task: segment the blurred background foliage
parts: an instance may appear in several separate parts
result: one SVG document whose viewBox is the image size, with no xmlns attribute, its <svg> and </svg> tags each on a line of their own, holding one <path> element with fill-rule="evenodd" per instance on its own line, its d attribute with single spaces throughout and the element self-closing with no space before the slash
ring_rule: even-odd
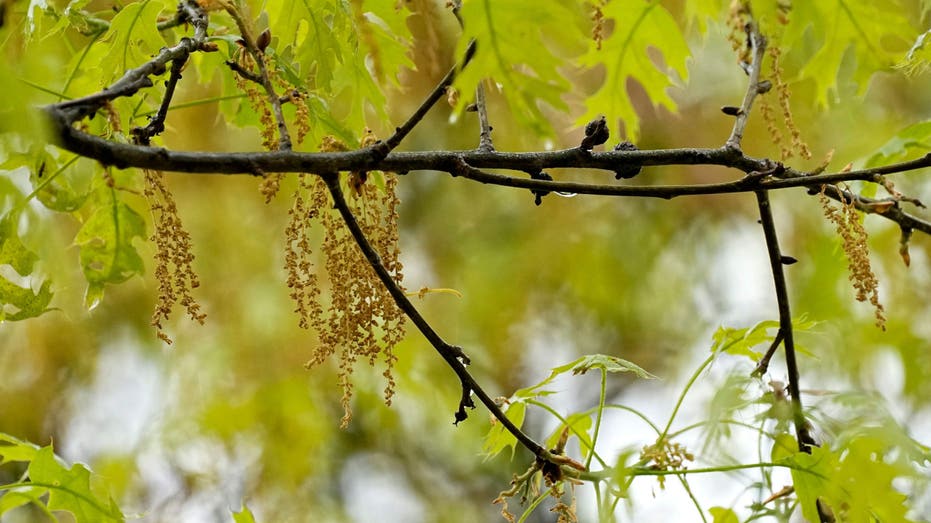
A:
<svg viewBox="0 0 931 523">
<path fill-rule="evenodd" d="M 26 245 L 40 255 L 40 273 L 54 276 L 54 310 L 30 320 L 0 326 L 0 431 L 44 445 L 51 441 L 68 460 L 84 462 L 106 479 L 126 514 L 140 514 L 143 521 L 221 521 L 245 502 L 262 521 L 372 521 L 391 513 L 392 521 L 485 521 L 498 517 L 491 501 L 530 460 L 526 452 L 484 460 L 479 451 L 490 420 L 481 408 L 459 427 L 451 424 L 460 389 L 454 375 L 415 331 L 397 348 L 398 393 L 391 408 L 383 406 L 381 369 L 357 368 L 353 423 L 343 431 L 335 364 L 304 370 L 317 338 L 298 327 L 284 282 L 284 231 L 294 180 L 286 177 L 279 197 L 266 205 L 252 177 L 167 174 L 185 226 L 192 235 L 201 287 L 194 292 L 209 317 L 203 327 L 179 319 L 168 326 L 174 345 L 160 343 L 149 323 L 157 288 L 151 272 L 152 245 L 137 238 L 134 244 L 147 264 L 143 275 L 111 287 L 93 311 L 84 307 L 85 284 L 73 239 L 83 217 L 30 205 L 21 228 Z M 595 351 L 622 357 L 663 378 L 659 385 L 633 386 L 633 377 L 611 376 L 610 400 L 660 414 L 669 411 L 686 377 L 705 356 L 718 326 L 745 327 L 778 316 L 754 198 L 747 194 L 655 200 L 547 196 L 538 208 L 527 191 L 490 187 L 432 172 L 415 172 L 401 178 L 401 242 L 406 288 L 446 287 L 463 295 L 429 294 L 415 302 L 440 333 L 472 356 L 474 373 L 491 393 L 506 396 L 547 376 L 548 369 Z M 855 302 L 840 241 L 816 201 L 799 188 L 772 195 L 783 250 L 800 261 L 787 269 L 794 314 L 819 323 L 800 340 L 813 355 L 801 358 L 802 382 L 811 402 L 832 391 L 871 391 L 883 396 L 896 419 L 915 437 L 931 440 L 931 240 L 917 233 L 910 244 L 911 267 L 901 263 L 898 227 L 875 216 L 867 216 L 871 254 L 889 320 L 885 333 L 874 327 L 870 306 Z M 319 100 L 320 123 L 301 149 L 313 150 L 326 133 L 353 140 L 367 123 L 381 136 L 408 115 L 455 61 L 459 29 L 449 9 L 433 1 L 346 3 L 328 0 L 318 9 L 372 9 L 383 14 L 380 73 L 365 81 L 365 46 L 340 61 L 332 77 L 315 76 L 312 83 L 343 82 Z M 928 75 L 889 70 L 864 81 L 853 53 L 845 53 L 835 87 L 827 96 L 818 81 L 805 78 L 787 56 L 795 120 L 815 158 L 788 164 L 812 169 L 833 151 L 832 169 L 861 164 L 902 128 L 931 117 Z M 687 77 L 666 91 L 679 110 L 656 106 L 635 80 L 625 84 L 639 119 L 639 148 L 720 147 L 733 124 L 719 109 L 740 102 L 746 82 L 726 39 L 726 3 L 663 2 L 688 40 Z M 85 68 L 78 59 L 90 38 L 66 27 L 53 34 L 42 2 L 7 2 L 0 51 L 1 130 L 35 138 L 42 129 L 31 107 L 93 92 L 120 76 L 123 67 Z M 602 74 L 556 66 L 556 71 L 578 82 L 562 111 L 541 104 L 549 129 L 537 135 L 525 112 L 508 105 L 510 94 L 487 88 L 496 148 L 509 151 L 572 147 L 580 142 L 584 89 L 594 93 Z M 238 98 L 171 111 L 162 143 L 172 149 L 234 151 L 260 148 L 257 116 Z M 473 148 L 478 142 L 476 115 L 440 104 L 401 146 L 408 150 Z M 220 53 L 198 55 L 186 70 L 176 104 L 237 95 Z M 736 173 L 704 166 L 646 168 L 635 183 L 682 184 L 731 180 Z M 251 12 L 278 37 L 307 17 L 291 2 L 253 3 Z M 587 374 L 562 383 L 557 407 L 564 415 L 597 402 L 597 380 Z M 778 157 L 780 149 L 754 114 L 743 149 L 756 157 Z M 296 56 L 297 75 L 323 70 L 318 53 L 272 40 L 277 53 Z M 617 423 L 601 439 L 605 449 L 637 448 L 650 442 Z M 927 169 L 894 177 L 899 191 L 931 201 Z M 124 130 L 158 102 L 158 86 L 140 107 L 121 101 Z M 94 166 L 79 160 L 61 183 L 88 186 Z M 525 427 L 542 440 L 556 425 L 532 409 Z M 0 164 L 25 147 L 11 133 L 0 136 Z M 31 191 L 29 168 L 3 173 L 23 195 Z M 749 374 L 750 362 L 724 356 L 722 366 Z M 0 466 L 0 484 L 15 480 L 23 469 Z M 802 55 L 817 35 L 798 33 L 795 49 Z M 327 31 L 294 27 L 308 45 Z M 635 503 L 654 504 L 679 493 L 658 492 Z M 786 380 L 778 357 L 765 380 Z M 702 420 L 707 398 L 699 395 L 689 408 Z M 109 2 L 79 2 L 81 8 L 106 13 Z M 11 523 L 41 516 L 27 510 L 6 516 Z M 130 66 L 156 50 L 133 41 L 145 51 L 126 58 Z M 139 214 L 150 219 L 142 198 L 128 198 Z M 572 179 L 603 180 L 605 173 L 581 172 Z M 67 156 L 49 149 L 49 165 L 64 163 Z M 120 180 L 137 188 L 139 174 L 127 171 Z M 28 23 L 42 36 L 23 42 Z M 149 2 L 171 14 L 174 4 Z"/>
</svg>

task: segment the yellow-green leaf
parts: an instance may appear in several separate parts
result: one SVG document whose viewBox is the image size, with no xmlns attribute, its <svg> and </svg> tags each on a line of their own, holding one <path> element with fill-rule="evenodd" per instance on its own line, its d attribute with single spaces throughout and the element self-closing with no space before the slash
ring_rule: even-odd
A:
<svg viewBox="0 0 931 523">
<path fill-rule="evenodd" d="M 254 516 L 249 508 L 243 504 L 240 511 L 236 512 L 237 511 L 232 512 L 233 519 L 234 523 L 255 523 L 255 519 Z"/>
<path fill-rule="evenodd" d="M 499 421 L 492 425 L 485 438 L 483 445 L 483 454 L 489 459 L 495 456 L 507 448 L 511 448 L 512 458 L 516 446 L 517 440 Z M 522 426 L 526 412 L 526 404 L 522 402 L 510 403 L 505 411 L 507 418 L 519 428 Z"/>
<path fill-rule="evenodd" d="M 830 1 L 793 2 L 782 45 L 786 49 L 805 49 L 804 64 L 798 73 L 798 80 L 814 80 L 816 87 L 816 99 L 819 105 L 826 106 L 837 93 L 838 76 L 850 52 L 853 59 L 853 68 L 850 79 L 856 83 L 860 94 L 864 92 L 872 75 L 881 70 L 888 69 L 901 62 L 917 33 L 900 2 L 896 0 L 836 0 Z M 812 53 L 812 39 L 815 43 Z"/>
<path fill-rule="evenodd" d="M 48 279 L 44 280 L 37 292 L 28 287 L 22 287 L 16 282 L 11 281 L 5 276 L 0 276 L 0 321 L 16 321 L 38 316 L 49 310 L 48 306 L 52 298 L 51 283 Z M 0 265 L 8 265 L 19 275 L 23 277 L 33 276 L 34 266 L 39 257 L 24 245 L 18 235 L 17 231 L 18 213 L 4 215 L 0 220 Z"/>
<path fill-rule="evenodd" d="M 551 135 L 552 131 L 541 110 L 541 102 L 563 111 L 568 107 L 561 96 L 570 90 L 570 83 L 560 71 L 566 59 L 557 57 L 553 49 L 555 39 L 568 39 L 565 34 L 584 35 L 584 12 L 579 4 L 572 2 L 540 2 L 533 0 L 510 0 L 506 2 L 496 2 L 489 0 L 465 0 L 460 11 L 464 26 L 455 56 L 462 56 L 469 42 L 474 39 L 477 43 L 476 53 L 470 64 L 456 80 L 455 85 L 462 94 L 457 105 L 457 111 L 473 101 L 472 93 L 481 80 L 490 78 L 494 82 L 488 85 L 498 87 L 520 123 L 541 135 Z"/>
<path fill-rule="evenodd" d="M 28 469 L 29 481 L 48 490 L 49 494 L 47 505 L 50 510 L 64 510 L 72 513 L 77 523 L 100 523 L 124 521 L 124 517 L 111 499 L 102 499 L 92 490 L 90 482 L 90 471 L 79 463 L 67 468 L 60 463 L 55 455 L 51 446 L 47 446 L 38 450 Z"/>
<path fill-rule="evenodd" d="M 690 53 L 681 31 L 671 14 L 657 1 L 634 0 L 609 2 L 604 9 L 605 16 L 614 21 L 614 30 L 599 50 L 593 46 L 582 59 L 582 64 L 593 67 L 603 63 L 605 68 L 605 80 L 599 90 L 586 100 L 587 111 L 576 123 L 583 124 L 603 114 L 613 123 L 618 119 L 623 121 L 628 139 L 637 141 L 640 131 L 639 118 L 628 95 L 627 82 L 632 79 L 640 83 L 654 104 L 675 113 L 677 106 L 666 90 L 674 83 L 676 75 L 684 81 L 689 77 L 685 62 Z M 662 54 L 663 60 L 662 65 L 650 55 L 649 48 Z"/>
<path fill-rule="evenodd" d="M 710 507 L 709 512 L 713 518 L 713 523 L 739 523 L 739 519 L 736 513 L 732 509 L 721 507 Z"/>
<path fill-rule="evenodd" d="M 86 305 L 90 307 L 94 305 L 102 293 L 104 285 L 108 283 L 120 283 L 143 272 L 143 261 L 133 245 L 133 240 L 137 237 L 143 237 L 145 233 L 144 219 L 130 207 L 113 196 L 111 202 L 106 202 L 98 207 L 77 233 L 74 243 L 80 247 L 80 261 L 88 286 Z"/>
</svg>

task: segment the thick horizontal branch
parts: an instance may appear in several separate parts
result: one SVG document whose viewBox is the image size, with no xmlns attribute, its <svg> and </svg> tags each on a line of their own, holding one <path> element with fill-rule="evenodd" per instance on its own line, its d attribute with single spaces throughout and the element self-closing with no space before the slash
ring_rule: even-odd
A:
<svg viewBox="0 0 931 523">
<path fill-rule="evenodd" d="M 287 151 L 222 153 L 178 151 L 112 142 L 74 129 L 57 104 L 45 107 L 58 130 L 57 143 L 69 151 L 120 168 L 135 167 L 166 171 L 210 174 L 245 174 L 283 172 L 306 173 L 371 170 L 382 170 L 403 173 L 414 171 L 439 171 L 489 184 L 532 190 L 611 196 L 671 198 L 680 196 L 737 193 L 800 187 L 820 189 L 821 185 L 854 180 L 874 181 L 876 176 L 911 171 L 931 166 L 931 154 L 909 161 L 876 168 L 810 176 L 792 169 L 783 169 L 770 160 L 750 157 L 733 148 L 724 147 L 715 149 L 700 148 L 591 152 L 576 148 L 544 152 L 453 151 L 393 152 L 385 156 L 371 149 L 344 152 L 314 153 Z M 480 169 L 495 169 L 525 172 L 539 172 L 545 169 L 568 168 L 601 169 L 612 173 L 631 165 L 649 166 L 672 165 L 713 165 L 731 168 L 746 173 L 742 178 L 722 183 L 683 185 L 638 185 L 600 184 L 533 179 L 486 172 Z M 893 206 L 880 215 L 912 229 L 931 234 L 931 223 L 910 215 Z M 857 201 L 869 212 L 869 204 L 881 201 L 859 197 Z M 837 199 L 840 190 L 831 188 L 826 194 Z"/>
<path fill-rule="evenodd" d="M 769 161 L 750 158 L 730 150 L 690 148 L 637 151 L 613 151 L 590 153 L 576 148 L 556 151 L 535 152 L 455 151 L 394 152 L 383 158 L 365 149 L 346 152 L 314 153 L 286 151 L 254 152 L 202 152 L 180 151 L 112 142 L 80 131 L 64 124 L 66 115 L 61 112 L 57 104 L 44 108 L 52 117 L 58 136 L 52 137 L 60 146 L 74 153 L 120 168 L 134 167 L 188 173 L 253 174 L 256 167 L 265 172 L 312 173 L 363 170 L 383 170 L 403 173 L 419 170 L 455 171 L 463 161 L 472 167 L 511 170 L 525 172 L 556 168 L 589 168 L 613 171 L 629 165 L 717 165 L 730 167 L 746 172 L 768 169 Z"/>
</svg>

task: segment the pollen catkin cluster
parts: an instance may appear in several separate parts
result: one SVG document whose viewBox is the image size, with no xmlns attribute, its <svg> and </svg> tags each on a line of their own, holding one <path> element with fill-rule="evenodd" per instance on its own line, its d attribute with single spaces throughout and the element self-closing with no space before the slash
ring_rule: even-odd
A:
<svg viewBox="0 0 931 523">
<path fill-rule="evenodd" d="M 797 154 L 806 160 L 813 157 L 807 144 L 801 137 L 801 132 L 795 123 L 790 104 L 791 93 L 788 85 L 784 79 L 784 72 L 780 63 L 781 52 L 777 45 L 768 49 L 772 64 L 772 79 L 777 95 L 783 118 L 784 126 L 791 136 L 791 146 L 787 147 L 783 142 L 773 142 L 782 147 L 782 160 L 786 160 Z M 771 122 L 767 121 L 768 127 Z"/>
<path fill-rule="evenodd" d="M 193 297 L 192 289 L 199 287 L 199 280 L 192 267 L 193 257 L 190 234 L 183 227 L 172 195 L 164 184 L 162 171 L 144 170 L 145 183 L 144 194 L 149 206 L 153 219 L 155 231 L 151 239 L 156 243 L 155 266 L 155 278 L 158 283 L 158 299 L 151 323 L 156 329 L 157 336 L 167 344 L 171 344 L 172 340 L 164 331 L 163 321 L 169 320 L 174 304 L 180 303 L 185 309 L 189 317 L 202 325 L 206 317 Z"/>
<path fill-rule="evenodd" d="M 346 427 L 351 420 L 352 376 L 355 363 L 361 359 L 373 367 L 379 359 L 385 364 L 385 402 L 390 405 L 396 384 L 392 372 L 396 359 L 394 348 L 403 339 L 405 317 L 362 253 L 332 202 L 325 184 L 319 177 L 305 176 L 296 190 L 286 233 L 285 262 L 291 294 L 300 326 L 318 331 L 319 344 L 305 366 L 314 368 L 336 354 L 339 368 L 338 382 L 343 392 L 341 401 L 344 411 L 341 426 Z M 391 173 L 353 173 L 342 178 L 341 185 L 350 186 L 347 201 L 366 237 L 380 257 L 382 263 L 399 285 L 402 279 L 402 265 L 399 260 L 397 177 Z M 321 291 L 312 236 L 322 232 L 322 264 L 330 286 L 327 294 Z M 343 150 L 346 146 L 329 137 L 320 147 L 325 151 Z M 370 179 L 377 176 L 385 180 L 382 188 Z"/>
<path fill-rule="evenodd" d="M 878 291 L 878 280 L 871 268 L 867 243 L 868 235 L 861 221 L 853 200 L 847 201 L 841 192 L 841 204 L 839 208 L 833 206 L 825 193 L 826 186 L 822 186 L 819 198 L 826 218 L 833 223 L 838 234 L 842 238 L 844 251 L 848 260 L 849 278 L 856 292 L 856 299 L 861 302 L 868 301 L 873 305 L 876 322 L 876 326 L 885 331 L 886 319 L 883 306 L 879 300 Z"/>
<path fill-rule="evenodd" d="M 249 104 L 259 116 L 260 128 L 263 147 L 268 150 L 277 150 L 277 123 L 273 114 L 268 94 L 262 85 L 239 74 L 234 74 L 234 79 L 239 90 L 246 93 Z M 309 132 L 311 125 L 311 117 L 309 108 L 306 101 L 306 96 L 282 78 L 275 67 L 271 67 L 264 54 L 259 54 L 259 59 L 263 61 L 269 79 L 286 93 L 278 99 L 278 103 L 292 103 L 295 108 L 294 124 L 296 129 L 296 143 L 301 144 Z M 236 57 L 236 64 L 244 71 L 256 77 L 260 76 L 261 69 L 252 54 L 241 48 Z"/>
<path fill-rule="evenodd" d="M 673 443 L 666 439 L 662 439 L 652 445 L 644 446 L 641 452 L 641 460 L 654 463 L 651 468 L 664 471 L 669 470 L 679 470 L 685 468 L 684 466 L 687 461 L 694 461 L 694 455 L 679 443 Z M 660 488 L 664 488 L 665 477 L 661 475 L 657 476 Z"/>
<path fill-rule="evenodd" d="M 746 33 L 746 25 L 749 20 L 749 9 L 743 0 L 732 0 L 729 6 L 728 16 L 726 20 L 726 25 L 729 29 L 726 37 L 736 55 L 739 63 L 751 63 L 751 52 L 750 45 L 748 45 Z"/>
</svg>

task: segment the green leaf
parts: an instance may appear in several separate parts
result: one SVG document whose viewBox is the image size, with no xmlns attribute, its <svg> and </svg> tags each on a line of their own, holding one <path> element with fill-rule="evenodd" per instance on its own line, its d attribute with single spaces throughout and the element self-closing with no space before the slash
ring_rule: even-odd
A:
<svg viewBox="0 0 931 523">
<path fill-rule="evenodd" d="M 906 160 L 918 153 L 927 153 L 931 148 L 931 120 L 926 120 L 908 126 L 900 131 L 883 145 L 864 164 L 868 168 Z"/>
<path fill-rule="evenodd" d="M 37 445 L 19 439 L 4 433 L 0 433 L 0 465 L 10 462 L 25 462 L 32 461 L 39 448 Z"/>
<path fill-rule="evenodd" d="M 255 519 L 250 509 L 244 504 L 243 504 L 239 512 L 232 512 L 233 519 L 234 523 L 255 523 Z"/>
<path fill-rule="evenodd" d="M 713 523 L 739 523 L 739 519 L 736 513 L 732 509 L 721 507 L 710 507 L 709 512 L 713 518 Z"/>
<path fill-rule="evenodd" d="M 542 389 L 560 375 L 571 371 L 573 375 L 583 374 L 594 367 L 609 372 L 632 372 L 642 379 L 655 379 L 656 377 L 635 364 L 626 360 L 613 356 L 597 354 L 583 356 L 566 364 L 551 369 L 551 373 L 548 377 L 534 385 L 517 390 L 511 399 L 525 399 L 552 394 L 553 392 Z"/>
<path fill-rule="evenodd" d="M 288 72 L 285 76 L 298 87 L 305 88 L 324 101 L 329 119 L 339 122 L 339 127 L 360 130 L 365 126 L 365 110 L 370 109 L 380 120 L 387 121 L 386 101 L 384 93 L 367 66 L 367 59 L 375 59 L 363 47 L 360 37 L 364 32 L 358 26 L 348 2 L 340 0 L 289 1 L 283 0 L 269 0 L 261 4 L 265 12 L 277 14 L 269 19 L 271 34 L 280 42 L 292 42 L 276 50 L 277 67 Z M 391 52 L 379 55 L 379 59 L 388 57 L 391 63 L 380 62 L 385 68 L 396 66 L 397 48 Z M 311 126 L 319 125 L 315 118 L 311 118 Z"/>
<path fill-rule="evenodd" d="M 753 347 L 763 344 L 771 344 L 774 339 L 779 328 L 779 322 L 775 320 L 767 320 L 760 322 L 749 328 L 742 328 L 738 329 L 720 326 L 713 335 L 713 344 L 711 348 L 712 353 L 724 352 L 737 356 L 745 356 L 755 363 L 759 362 L 764 353 L 753 350 Z M 792 323 L 794 332 L 803 332 L 809 330 L 818 323 L 809 320 L 803 315 L 794 319 Z M 801 347 L 796 343 L 795 347 L 798 351 L 811 356 L 810 352 Z"/>
<path fill-rule="evenodd" d="M 804 517 L 811 521 L 818 521 L 816 503 L 819 499 L 837 514 L 841 514 L 840 521 L 892 521 L 907 522 L 912 520 L 906 518 L 907 509 L 905 503 L 907 497 L 896 489 L 892 482 L 897 478 L 906 475 L 908 471 L 886 461 L 888 446 L 880 439 L 865 437 L 848 442 L 839 452 L 825 447 L 813 447 L 810 454 L 797 451 L 781 461 L 794 465 L 791 471 L 796 494 Z"/>
<path fill-rule="evenodd" d="M 614 373 L 623 372 L 632 372 L 642 379 L 656 379 L 656 377 L 635 364 L 631 362 L 614 356 L 598 354 L 584 356 L 576 360 L 568 370 L 572 370 L 573 375 L 581 375 L 594 368 Z"/>
<path fill-rule="evenodd" d="M 460 74 L 454 85 L 462 94 L 455 110 L 460 111 L 469 103 L 478 83 L 490 77 L 505 97 L 518 122 L 540 135 L 553 134 L 541 109 L 541 102 L 559 110 L 567 110 L 568 106 L 561 97 L 571 89 L 571 84 L 559 70 L 567 62 L 565 57 L 558 57 L 554 49 L 557 41 L 570 42 L 587 33 L 582 10 L 577 4 L 570 2 L 540 2 L 533 0 L 512 0 L 505 2 L 494 2 L 490 0 L 465 0 L 460 11 L 464 28 L 457 47 L 456 56 L 462 57 L 470 41 L 474 39 L 477 43 L 476 52 L 469 66 Z"/>
<path fill-rule="evenodd" d="M 779 433 L 775 439 L 771 451 L 771 461 L 776 463 L 795 455 L 798 451 L 798 445 L 796 439 L 785 433 Z"/>
<path fill-rule="evenodd" d="M 7 512 L 19 507 L 30 503 L 41 507 L 44 503 L 40 500 L 48 491 L 48 489 L 39 487 L 28 487 L 17 487 L 9 490 L 5 493 L 0 493 L 0 516 Z"/>
<path fill-rule="evenodd" d="M 74 243 L 80 247 L 80 261 L 88 286 L 85 305 L 92 308 L 102 295 L 104 284 L 120 283 L 143 272 L 143 261 L 132 244 L 134 238 L 145 236 L 145 224 L 143 218 L 126 204 L 116 199 L 114 194 L 109 202 L 105 202 L 98 207 L 77 233 Z"/>
<path fill-rule="evenodd" d="M 849 52 L 854 61 L 850 79 L 857 84 L 859 93 L 863 94 L 872 75 L 881 70 L 887 70 L 901 62 L 916 31 L 898 0 L 838 0 L 831 2 L 793 2 L 781 47 L 785 49 L 805 49 L 804 64 L 799 71 L 797 80 L 813 80 L 816 86 L 816 100 L 819 105 L 827 106 L 832 96 L 836 96 L 839 75 Z M 772 23 L 772 31 L 778 31 L 776 25 Z"/>
<path fill-rule="evenodd" d="M 38 316 L 50 310 L 48 306 L 53 296 L 51 289 L 51 281 L 47 279 L 43 281 L 38 291 L 34 291 L 30 288 L 21 286 L 0 274 L 0 321 L 17 321 Z M 37 255 L 25 247 L 18 235 L 17 228 L 19 213 L 13 213 L 0 217 L 0 266 L 8 265 L 21 277 L 34 277 L 33 273 L 35 262 L 39 260 Z"/>
<path fill-rule="evenodd" d="M 684 4 L 686 18 L 690 24 L 697 24 L 700 33 L 705 34 L 707 30 L 707 23 L 708 19 L 717 21 L 722 19 L 722 12 L 726 4 L 721 0 L 690 0 Z"/>
<path fill-rule="evenodd" d="M 64 510 L 72 513 L 78 523 L 124 521 L 124 516 L 111 500 L 104 501 L 92 491 L 90 483 L 90 471 L 81 464 L 74 464 L 68 470 L 58 461 L 50 445 L 38 450 L 28 469 L 29 481 L 49 489 L 48 508 L 52 510 Z"/>
<path fill-rule="evenodd" d="M 85 158 L 69 155 L 68 161 L 59 161 L 49 154 L 40 154 L 41 161 L 38 167 L 30 170 L 30 180 L 33 184 L 35 197 L 47 208 L 59 212 L 74 212 L 84 205 L 91 193 L 91 182 L 95 169 L 94 162 Z"/>
<path fill-rule="evenodd" d="M 677 106 L 666 90 L 672 85 L 676 74 L 685 82 L 688 77 L 686 61 L 690 53 L 682 32 L 669 12 L 657 1 L 634 0 L 626 2 L 610 2 L 604 8 L 605 17 L 614 20 L 614 30 L 599 50 L 593 46 L 582 59 L 582 64 L 592 67 L 605 64 L 605 82 L 585 103 L 587 112 L 576 122 L 581 125 L 603 114 L 612 122 L 619 117 L 624 123 L 628 139 L 636 142 L 640 133 L 639 118 L 628 95 L 627 85 L 628 79 L 637 80 L 656 106 L 662 106 L 675 113 Z M 662 54 L 664 65 L 659 65 L 648 53 L 649 48 Z"/>
<path fill-rule="evenodd" d="M 356 20 L 372 61 L 372 74 L 381 83 L 388 81 L 400 87 L 398 73 L 403 68 L 414 69 L 415 66 L 410 56 L 410 33 L 406 23 L 408 15 L 405 5 L 388 2 L 353 2 L 354 9 L 359 4 L 370 11 L 363 12 L 361 20 Z"/>
<path fill-rule="evenodd" d="M 579 441 L 579 445 L 580 455 L 587 456 L 592 450 L 593 445 L 589 432 L 593 425 L 592 415 L 588 413 L 582 412 L 580 413 L 574 413 L 566 417 L 566 423 L 557 427 L 549 436 L 546 440 L 545 445 L 549 448 L 554 448 L 562 434 L 564 428 L 568 427 L 570 436 L 576 437 Z"/>
<path fill-rule="evenodd" d="M 495 456 L 507 448 L 511 447 L 511 458 L 513 456 L 517 442 L 516 438 L 506 429 L 502 423 L 496 422 L 487 433 L 483 445 L 483 454 L 489 459 Z M 518 428 L 522 427 L 526 412 L 526 404 L 522 401 L 510 403 L 505 411 L 507 418 Z"/>
<path fill-rule="evenodd" d="M 114 16 L 106 33 L 92 45 L 84 60 L 83 66 L 86 71 L 93 71 L 100 85 L 108 85 L 128 70 L 145 62 L 162 47 L 166 45 L 165 39 L 157 28 L 158 17 L 164 6 L 159 0 L 145 0 L 126 5 Z"/>
</svg>

